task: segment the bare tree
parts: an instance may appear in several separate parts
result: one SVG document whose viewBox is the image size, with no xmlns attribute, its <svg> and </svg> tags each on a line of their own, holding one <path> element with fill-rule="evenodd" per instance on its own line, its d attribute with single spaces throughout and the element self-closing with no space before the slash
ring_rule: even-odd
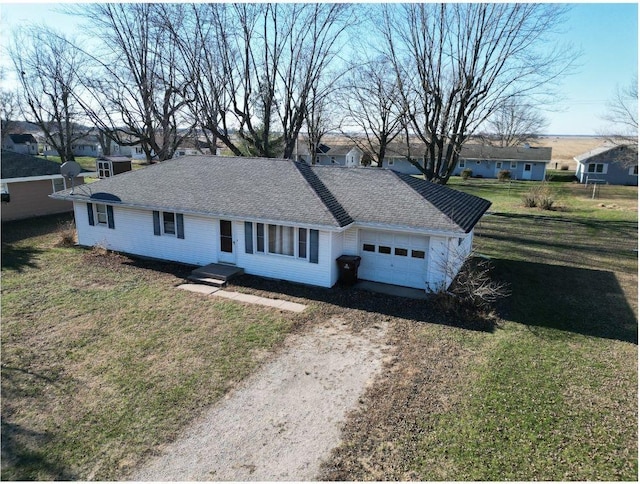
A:
<svg viewBox="0 0 640 484">
<path fill-rule="evenodd" d="M 280 156 L 291 157 L 294 153 L 299 133 L 305 122 L 309 108 L 314 101 L 311 96 L 323 97 L 322 79 L 339 50 L 340 40 L 348 25 L 350 6 L 336 4 L 188 4 L 163 6 L 163 11 L 172 13 L 164 15 L 163 26 L 170 33 L 180 55 L 186 74 L 192 81 L 186 88 L 193 99 L 189 104 L 191 115 L 213 150 L 216 142 L 221 141 L 236 155 L 249 153 L 267 157 Z"/>
<path fill-rule="evenodd" d="M 91 32 L 102 41 L 102 51 L 91 56 L 94 64 L 83 79 L 88 95 L 80 101 L 92 120 L 104 135 L 122 146 L 140 145 L 150 163 L 156 155 L 160 161 L 171 158 L 183 139 L 191 134 L 193 126 L 192 118 L 186 115 L 188 104 L 194 100 L 189 97 L 192 78 L 185 74 L 179 50 L 175 44 L 175 38 L 166 27 L 168 4 L 109 4 L 97 3 L 74 8 L 70 11 L 84 17 Z"/>
<path fill-rule="evenodd" d="M 5 134 L 11 130 L 15 122 L 15 118 L 19 111 L 18 97 L 16 92 L 2 87 L 0 90 L 0 134 Z M 5 69 L 0 67 L 0 81 L 4 81 L 5 77 Z"/>
<path fill-rule="evenodd" d="M 311 164 L 316 164 L 317 160 L 318 152 L 323 140 L 327 134 L 340 128 L 341 121 L 338 113 L 338 109 L 334 98 L 335 90 L 331 89 L 313 86 L 308 107 L 306 113 L 306 140 L 311 159 Z"/>
<path fill-rule="evenodd" d="M 614 133 L 611 129 L 603 135 L 614 143 L 624 145 L 635 145 L 637 148 L 638 140 L 638 79 L 636 74 L 628 85 L 622 88 L 618 87 L 612 98 L 608 104 L 608 112 L 601 117 L 613 127 Z"/>
<path fill-rule="evenodd" d="M 345 124 L 356 127 L 355 134 L 345 133 L 363 152 L 368 153 L 381 169 L 386 155 L 388 146 L 404 132 L 405 114 L 404 103 L 392 67 L 386 63 L 384 57 L 379 57 L 375 59 L 359 63 L 359 68 L 354 68 L 351 72 L 343 100 L 343 104 L 348 120 Z"/>
<path fill-rule="evenodd" d="M 447 4 L 410 4 L 383 6 L 379 23 L 389 61 L 394 68 L 409 120 L 407 142 L 416 137 L 425 145 L 425 155 L 420 159 L 409 155 L 409 159 L 430 181 L 445 184 L 455 168 L 462 145 L 497 108 L 513 97 L 527 96 L 532 99 L 545 93 L 556 79 L 568 71 L 577 55 L 569 48 L 555 48 L 548 35 L 562 22 L 565 9 L 559 5 L 510 3 Z"/>
<path fill-rule="evenodd" d="M 488 130 L 480 134 L 481 139 L 486 142 L 502 147 L 517 146 L 537 138 L 548 124 L 547 120 L 535 106 L 525 102 L 521 103 L 515 98 L 509 98 L 505 103 L 498 107 L 494 113 L 487 120 Z"/>
<path fill-rule="evenodd" d="M 74 48 L 71 42 L 62 35 L 47 27 L 31 27 L 17 32 L 10 47 L 10 56 L 17 72 L 21 90 L 19 99 L 22 113 L 26 120 L 36 125 L 42 130 L 46 143 L 53 147 L 63 162 L 74 159 L 72 148 L 74 142 L 88 135 L 92 129 L 82 127 L 83 111 L 76 100 L 80 94 L 81 86 L 78 75 L 86 64 L 86 60 L 78 50 Z"/>
</svg>

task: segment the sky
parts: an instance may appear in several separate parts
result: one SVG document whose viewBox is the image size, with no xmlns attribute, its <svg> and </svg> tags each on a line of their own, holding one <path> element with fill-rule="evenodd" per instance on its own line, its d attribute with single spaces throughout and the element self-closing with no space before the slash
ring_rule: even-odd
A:
<svg viewBox="0 0 640 484">
<path fill-rule="evenodd" d="M 616 89 L 628 86 L 638 71 L 638 3 L 572 3 L 564 31 L 557 39 L 561 44 L 570 43 L 582 51 L 583 55 L 575 72 L 561 82 L 556 104 L 551 111 L 543 113 L 549 121 L 545 134 L 566 135 L 597 135 L 607 132 L 608 127 L 602 116 L 606 113 L 608 101 L 614 96 Z M 78 26 L 78 20 L 55 11 L 61 5 L 52 3 L 0 2 L 0 45 L 5 47 L 12 28 L 28 23 L 45 24 L 72 34 Z M 0 54 L 0 63 L 9 71 L 11 67 L 4 50 Z M 11 81 L 8 74 L 6 82 Z"/>
</svg>

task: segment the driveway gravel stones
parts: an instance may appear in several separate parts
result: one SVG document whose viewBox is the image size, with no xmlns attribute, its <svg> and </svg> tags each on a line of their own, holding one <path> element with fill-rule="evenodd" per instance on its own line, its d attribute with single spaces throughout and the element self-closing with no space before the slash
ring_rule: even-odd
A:
<svg viewBox="0 0 640 484">
<path fill-rule="evenodd" d="M 348 412 L 357 407 L 360 397 L 381 371 L 386 352 L 390 349 L 385 345 L 388 328 L 385 323 L 354 334 L 347 323 L 339 317 L 334 317 L 302 334 L 294 334 L 289 337 L 282 352 L 255 373 L 184 431 L 177 441 L 167 446 L 129 478 L 138 481 L 229 481 L 312 480 L 317 477 L 322 462 L 340 442 L 340 431 Z"/>
</svg>

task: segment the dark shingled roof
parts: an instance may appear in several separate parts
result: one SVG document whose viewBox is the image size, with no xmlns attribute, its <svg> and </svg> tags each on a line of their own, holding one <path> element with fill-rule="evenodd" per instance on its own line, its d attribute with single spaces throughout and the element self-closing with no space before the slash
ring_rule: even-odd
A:
<svg viewBox="0 0 640 484">
<path fill-rule="evenodd" d="M 68 189 L 55 195 L 81 201 L 103 199 L 107 195 L 125 205 L 182 212 L 333 227 L 343 227 L 353 223 L 383 225 L 399 228 L 464 233 L 469 232 L 491 204 L 486 200 L 390 170 L 317 166 L 313 167 L 288 160 L 252 158 L 205 156 L 196 156 L 170 160 L 139 170 L 118 175 L 76 188 L 73 197 Z"/>
<path fill-rule="evenodd" d="M 61 164 L 54 161 L 40 158 L 30 155 L 17 153 L 10 151 L 2 150 L 0 154 L 0 178 L 5 179 L 42 176 L 53 175 L 59 175 Z M 85 172 L 88 170 L 82 170 Z"/>
<path fill-rule="evenodd" d="M 37 141 L 35 137 L 31 134 L 10 134 L 8 135 L 14 144 L 18 144 L 35 143 L 37 144 Z"/>
</svg>

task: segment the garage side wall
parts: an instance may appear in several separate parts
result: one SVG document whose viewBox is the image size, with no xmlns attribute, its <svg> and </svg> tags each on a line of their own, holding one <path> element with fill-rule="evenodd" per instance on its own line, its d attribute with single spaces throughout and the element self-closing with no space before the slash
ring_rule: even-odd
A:
<svg viewBox="0 0 640 484">
<path fill-rule="evenodd" d="M 430 246 L 429 257 L 429 268 L 427 291 L 436 292 L 448 289 L 472 250 L 473 230 L 464 237 L 432 237 Z"/>
</svg>

